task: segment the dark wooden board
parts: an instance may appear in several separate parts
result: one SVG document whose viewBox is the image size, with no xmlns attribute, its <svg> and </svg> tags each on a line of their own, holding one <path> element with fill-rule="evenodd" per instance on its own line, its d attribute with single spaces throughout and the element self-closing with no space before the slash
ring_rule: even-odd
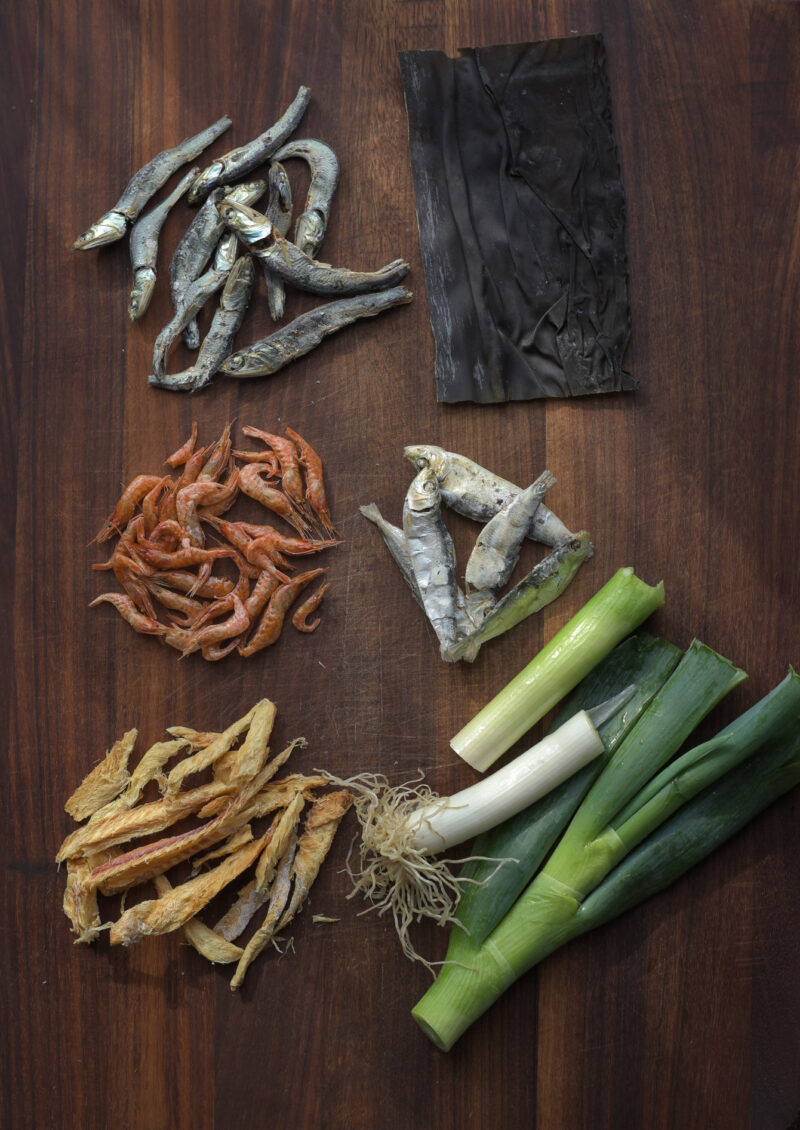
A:
<svg viewBox="0 0 800 1130">
<path fill-rule="evenodd" d="M 0 344 L 5 379 L 0 423 L 6 551 L 1 557 L 8 741 L 2 760 L 3 941 L 0 1125 L 11 1128 L 226 1129 L 260 1124 L 363 1130 L 440 1127 L 788 1130 L 800 1117 L 798 794 L 787 796 L 667 893 L 551 957 L 510 991 L 446 1056 L 428 1044 L 408 1015 L 429 975 L 403 958 L 389 922 L 346 900 L 347 826 L 293 931 L 294 951 L 256 963 L 240 996 L 230 993 L 227 975 L 171 936 L 127 950 L 73 947 L 53 856 L 70 823 L 63 800 L 125 727 L 155 741 L 171 723 L 221 728 L 265 694 L 279 705 L 279 735 L 309 738 L 297 767 L 381 771 L 400 781 L 421 766 L 441 792 L 471 780 L 448 740 L 620 565 L 668 590 L 652 628 L 684 647 L 696 634 L 751 673 L 716 715 L 725 720 L 767 691 L 800 656 L 798 391 L 797 384 L 800 218 L 800 5 L 788 3 L 581 0 L 499 4 L 450 0 L 277 2 L 41 3 L 11 5 L 3 15 Z M 626 199 L 636 394 L 572 402 L 442 407 L 434 401 L 432 341 L 417 237 L 397 50 L 508 42 L 600 30 L 605 36 Z M 366 269 L 403 254 L 411 261 L 414 304 L 344 333 L 274 378 L 240 384 L 219 379 L 198 398 L 153 391 L 145 383 L 154 335 L 170 314 L 163 285 L 141 325 L 126 321 L 129 270 L 123 245 L 79 255 L 70 241 L 114 201 L 133 169 L 226 111 L 235 125 L 214 152 L 249 138 L 279 116 L 302 81 L 313 91 L 302 132 L 329 141 L 342 159 L 342 176 L 323 256 Z M 185 659 L 126 628 L 109 608 L 86 608 L 100 588 L 90 541 L 122 485 L 182 442 L 194 418 L 207 441 L 229 420 L 298 429 L 321 450 L 343 545 L 329 555 L 331 589 L 315 636 L 287 631 L 278 646 L 247 661 Z M 487 648 L 472 668 L 441 663 L 433 637 L 358 504 L 373 500 L 396 521 L 409 477 L 401 447 L 427 441 L 463 452 L 520 483 L 551 467 L 559 480 L 548 501 L 571 526 L 591 529 L 597 553 L 558 603 Z M 420 926 L 418 947 L 442 957 L 444 935 Z M 241 338 L 266 327 L 261 300 Z M 474 529 L 453 525 L 462 560 Z M 183 222 L 174 214 L 162 238 L 173 245 Z M 317 926 L 312 912 L 341 919 Z"/>
</svg>

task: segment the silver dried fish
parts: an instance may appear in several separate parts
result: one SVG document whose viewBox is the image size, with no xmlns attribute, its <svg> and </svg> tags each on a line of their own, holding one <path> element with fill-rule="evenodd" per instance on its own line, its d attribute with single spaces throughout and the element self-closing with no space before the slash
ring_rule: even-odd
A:
<svg viewBox="0 0 800 1130">
<path fill-rule="evenodd" d="M 221 296 L 219 306 L 213 317 L 208 333 L 203 341 L 195 364 L 180 374 L 165 374 L 160 378 L 150 375 L 149 384 L 180 391 L 198 391 L 208 383 L 219 369 L 223 360 L 229 354 L 234 337 L 240 326 L 251 297 L 254 278 L 253 257 L 246 255 L 238 259 L 229 274 Z"/>
<path fill-rule="evenodd" d="M 555 484 L 555 477 L 547 469 L 525 490 L 510 499 L 481 530 L 467 564 L 465 578 L 468 609 L 473 620 L 480 623 L 494 604 L 498 592 L 505 586 L 518 560 L 522 546 L 546 491 Z"/>
<path fill-rule="evenodd" d="M 443 656 L 455 644 L 457 637 L 457 587 L 455 554 L 452 539 L 444 524 L 441 513 L 439 484 L 435 472 L 426 466 L 415 477 L 407 491 L 403 512 L 403 532 L 426 614 L 439 640 Z"/>
<path fill-rule="evenodd" d="M 301 290 L 322 295 L 350 295 L 363 294 L 395 286 L 408 274 L 409 264 L 403 260 L 396 260 L 374 272 L 361 272 L 335 267 L 311 258 L 277 232 L 264 215 L 250 208 L 223 200 L 217 207 L 229 225 L 234 228 L 251 247 L 254 255 L 267 264 L 271 271 Z"/>
<path fill-rule="evenodd" d="M 191 284 L 181 298 L 181 302 L 172 319 L 161 331 L 156 339 L 153 355 L 153 374 L 148 379 L 150 383 L 159 384 L 165 373 L 167 355 L 185 327 L 195 318 L 210 297 L 223 286 L 229 272 L 216 270 L 212 268 Z"/>
<path fill-rule="evenodd" d="M 128 312 L 131 321 L 135 321 L 144 314 L 150 303 L 155 286 L 159 236 L 168 213 L 189 188 L 198 170 L 194 167 L 182 179 L 170 195 L 163 201 L 138 219 L 131 229 L 130 238 L 130 253 L 134 276 L 134 280 L 128 304 Z"/>
<path fill-rule="evenodd" d="M 294 243 L 311 258 L 315 257 L 324 236 L 328 221 L 332 201 L 339 179 L 339 161 L 331 147 L 317 139 L 300 139 L 291 141 L 275 154 L 277 162 L 299 157 L 308 164 L 310 171 L 310 182 L 304 209 L 298 218 L 295 226 Z"/>
<path fill-rule="evenodd" d="M 285 237 L 290 227 L 292 212 L 292 198 L 291 185 L 285 169 L 279 161 L 272 161 L 268 175 L 269 192 L 265 215 L 272 227 Z M 272 272 L 265 262 L 261 262 L 266 285 L 268 303 L 272 319 L 278 322 L 283 316 L 285 305 L 285 288 L 283 280 Z"/>
<path fill-rule="evenodd" d="M 265 161 L 286 142 L 298 125 L 310 100 L 310 89 L 301 85 L 294 100 L 280 119 L 273 126 L 245 145 L 230 151 L 211 164 L 198 176 L 189 196 L 190 203 L 196 202 L 206 193 L 217 186 L 230 183 L 240 178 Z"/>
<path fill-rule="evenodd" d="M 178 168 L 194 160 L 231 125 L 231 119 L 224 116 L 200 133 L 185 139 L 172 149 L 162 151 L 134 174 L 114 207 L 86 230 L 73 244 L 73 249 L 87 249 L 101 246 L 121 238 L 125 233 L 128 224 L 133 222 L 156 192 Z"/>
<path fill-rule="evenodd" d="M 302 314 L 264 339 L 233 354 L 220 366 L 220 371 L 231 377 L 246 378 L 273 374 L 286 365 L 304 355 L 320 344 L 325 337 L 351 324 L 361 318 L 374 316 L 391 307 L 411 301 L 412 294 L 402 286 L 380 292 L 341 299 Z"/>
<path fill-rule="evenodd" d="M 480 522 L 487 522 L 513 497 L 523 489 L 496 475 L 464 456 L 432 445 L 406 446 L 403 453 L 417 470 L 430 466 L 436 472 L 443 502 L 456 512 Z M 528 536 L 547 545 L 554 547 L 575 536 L 543 503 L 537 509 Z"/>
</svg>

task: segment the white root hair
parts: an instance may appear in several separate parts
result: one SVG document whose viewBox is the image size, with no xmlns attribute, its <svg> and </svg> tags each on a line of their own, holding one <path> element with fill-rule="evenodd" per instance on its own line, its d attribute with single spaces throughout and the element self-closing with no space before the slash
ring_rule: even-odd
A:
<svg viewBox="0 0 800 1130">
<path fill-rule="evenodd" d="M 461 891 L 462 880 L 452 874 L 449 865 L 465 861 L 433 857 L 413 846 L 415 828 L 408 818 L 421 807 L 433 805 L 444 809 L 449 803 L 449 798 L 439 796 L 423 783 L 424 775 L 420 769 L 417 780 L 394 786 L 381 774 L 363 773 L 343 780 L 321 770 L 335 785 L 349 789 L 354 796 L 353 808 L 361 828 L 356 861 L 353 857 L 358 835 L 352 840 L 344 866 L 353 886 L 348 899 L 360 894 L 371 904 L 361 914 L 376 910 L 380 917 L 390 911 L 404 953 L 411 961 L 419 961 L 434 975 L 436 963 L 429 961 L 417 952 L 409 938 L 409 927 L 427 917 L 442 926 L 460 924 L 455 914 Z"/>
</svg>

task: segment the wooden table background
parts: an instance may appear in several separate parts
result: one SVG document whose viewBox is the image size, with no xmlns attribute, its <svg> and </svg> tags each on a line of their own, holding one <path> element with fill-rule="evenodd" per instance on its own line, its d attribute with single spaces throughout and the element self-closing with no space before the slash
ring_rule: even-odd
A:
<svg viewBox="0 0 800 1130">
<path fill-rule="evenodd" d="M 725 720 L 767 691 L 800 656 L 798 398 L 800 206 L 800 6 L 796 3 L 581 0 L 505 4 L 459 0 L 121 2 L 41 0 L 5 8 L 2 92 L 2 499 L 8 548 L 1 556 L 10 742 L 3 758 L 3 953 L 0 1124 L 10 1130 L 204 1130 L 276 1125 L 306 1130 L 446 1129 L 787 1130 L 800 1118 L 798 793 L 786 797 L 666 894 L 556 954 L 523 980 L 445 1056 L 425 1040 L 408 1015 L 430 978 L 402 956 L 389 923 L 345 900 L 348 824 L 292 932 L 295 952 L 259 960 L 236 996 L 226 973 L 171 936 L 125 950 L 74 947 L 60 907 L 64 880 L 52 858 L 70 823 L 63 800 L 127 726 L 156 741 L 170 723 L 222 728 L 265 694 L 279 704 L 278 736 L 307 735 L 296 767 L 383 771 L 399 782 L 421 766 L 442 792 L 470 782 L 471 772 L 449 751 L 449 739 L 619 566 L 630 564 L 648 581 L 665 580 L 668 601 L 651 627 L 682 646 L 697 635 L 751 673 L 715 716 Z M 397 50 L 509 42 L 600 30 L 605 37 L 627 207 L 634 394 L 566 402 L 444 407 L 434 402 L 433 351 L 416 227 Z M 220 378 L 197 398 L 151 390 L 145 383 L 154 335 L 170 314 L 163 284 L 143 322 L 130 327 L 125 313 L 130 274 L 124 245 L 78 255 L 69 245 L 147 158 L 227 112 L 235 123 L 213 152 L 253 137 L 281 113 L 302 81 L 313 96 L 300 132 L 334 145 L 343 169 L 323 257 L 367 269 L 402 254 L 410 259 L 414 304 L 345 332 L 275 378 L 239 383 Z M 331 590 L 314 637 L 287 630 L 278 646 L 247 661 L 186 659 L 127 629 L 109 607 L 87 610 L 101 586 L 90 541 L 125 481 L 160 464 L 196 419 L 207 442 L 229 421 L 300 430 L 322 452 L 343 545 L 329 554 Z M 597 552 L 559 603 L 485 649 L 473 667 L 447 665 L 359 504 L 374 500 L 396 521 L 410 476 L 401 447 L 427 441 L 463 452 L 519 483 L 551 467 L 559 481 L 547 500 L 570 526 L 590 528 Z M 419 927 L 416 943 L 431 956 L 443 956 L 443 933 Z M 263 299 L 240 332 L 242 342 L 266 327 Z M 474 532 L 463 520 L 452 524 L 462 564 Z M 173 213 L 161 238 L 172 247 L 185 220 Z M 341 918 L 335 925 L 313 925 L 312 912 Z"/>
</svg>

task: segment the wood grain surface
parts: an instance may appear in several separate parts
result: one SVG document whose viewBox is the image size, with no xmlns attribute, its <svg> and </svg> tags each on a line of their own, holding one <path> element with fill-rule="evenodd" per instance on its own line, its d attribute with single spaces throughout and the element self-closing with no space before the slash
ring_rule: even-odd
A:
<svg viewBox="0 0 800 1130">
<path fill-rule="evenodd" d="M 278 704 L 278 738 L 308 737 L 296 767 L 380 771 L 400 782 L 420 768 L 443 793 L 472 781 L 448 740 L 622 564 L 666 586 L 667 600 L 651 628 L 683 647 L 696 635 L 751 673 L 714 715 L 719 723 L 751 704 L 800 661 L 798 311 L 800 287 L 800 4 L 672 0 L 473 0 L 199 0 L 32 1 L 3 10 L 0 332 L 4 383 L 0 420 L 5 551 L 0 557 L 8 726 L 0 794 L 3 834 L 0 1125 L 8 1130 L 233 1130 L 254 1125 L 333 1130 L 519 1130 L 785 1130 L 800 1125 L 799 794 L 788 795 L 668 892 L 554 955 L 515 986 L 447 1055 L 434 1050 L 409 1017 L 430 976 L 402 956 L 390 923 L 348 900 L 343 864 L 354 825 L 348 821 L 295 927 L 293 951 L 261 957 L 236 996 L 225 972 L 170 936 L 127 949 L 73 946 L 53 855 L 71 825 L 63 801 L 126 727 L 154 742 L 171 723 L 221 729 L 265 694 Z M 564 402 L 442 407 L 434 400 L 433 350 L 414 208 L 397 50 L 499 43 L 600 31 L 605 38 L 628 216 L 627 239 L 633 334 L 627 365 L 641 384 L 636 394 Z M 362 269 L 407 256 L 414 303 L 346 331 L 275 377 L 238 383 L 220 377 L 196 398 L 147 387 L 153 339 L 171 312 L 163 277 L 147 317 L 131 327 L 125 314 L 130 275 L 125 246 L 73 253 L 70 242 L 114 202 L 132 172 L 157 152 L 228 112 L 235 123 L 213 153 L 250 139 L 280 115 L 302 82 L 313 92 L 301 133 L 330 142 L 343 166 L 323 258 Z M 110 607 L 87 608 L 101 589 L 91 540 L 124 484 L 139 471 L 156 471 L 195 421 L 208 442 L 230 421 L 301 431 L 323 454 L 334 516 L 345 542 L 327 555 L 331 586 L 314 636 L 286 630 L 278 645 L 250 659 L 208 664 L 129 631 Z M 474 666 L 443 664 L 432 634 L 359 505 L 373 500 L 396 522 L 409 478 L 403 444 L 441 443 L 521 483 L 550 467 L 559 479 L 547 502 L 570 526 L 590 529 L 597 552 L 559 602 L 484 649 Z M 253 340 L 269 324 L 261 289 L 238 340 Z M 443 932 L 420 925 L 414 941 L 431 958 L 444 956 Z M 464 520 L 451 523 L 461 566 L 476 531 Z M 161 240 L 172 248 L 183 230 L 186 211 L 170 215 Z M 291 294 L 290 313 L 312 304 Z"/>
</svg>

